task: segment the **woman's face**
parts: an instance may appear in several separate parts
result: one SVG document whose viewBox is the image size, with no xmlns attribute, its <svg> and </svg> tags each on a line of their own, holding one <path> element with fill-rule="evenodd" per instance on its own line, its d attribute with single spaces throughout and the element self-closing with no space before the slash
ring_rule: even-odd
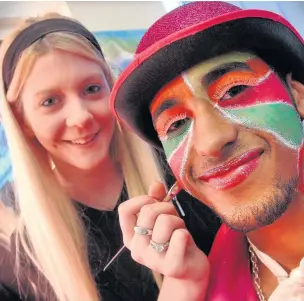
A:
<svg viewBox="0 0 304 301">
<path fill-rule="evenodd" d="M 55 50 L 37 59 L 30 74 L 25 83 L 21 93 L 21 99 L 25 120 L 35 137 L 51 156 L 55 164 L 74 166 L 79 169 L 88 170 L 93 169 L 109 157 L 109 149 L 115 126 L 115 121 L 110 111 L 108 99 L 110 92 L 109 84 L 100 65 L 83 57 L 66 52 Z"/>
</svg>

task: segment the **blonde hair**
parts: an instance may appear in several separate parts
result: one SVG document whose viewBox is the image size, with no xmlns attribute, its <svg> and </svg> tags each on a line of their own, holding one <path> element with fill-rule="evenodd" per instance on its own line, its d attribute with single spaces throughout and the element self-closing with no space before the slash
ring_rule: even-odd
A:
<svg viewBox="0 0 304 301">
<path fill-rule="evenodd" d="M 16 229 L 17 253 L 18 259 L 19 249 L 24 249 L 31 262 L 46 279 L 52 289 L 48 293 L 50 299 L 54 298 L 60 301 L 73 301 L 77 300 L 90 301 L 97 301 L 100 297 L 90 270 L 85 230 L 82 221 L 75 208 L 73 202 L 60 185 L 51 168 L 46 150 L 26 135 L 22 118 L 22 109 L 18 98 L 24 83 L 38 57 L 53 49 L 70 52 L 85 57 L 98 63 L 102 66 L 108 81 L 112 86 L 113 80 L 107 65 L 104 60 L 92 45 L 82 36 L 65 32 L 56 32 L 47 35 L 24 50 L 18 61 L 13 78 L 6 95 L 3 93 L 1 100 L 1 108 L 3 123 L 7 137 L 13 169 L 18 219 L 18 224 Z M 129 197 L 147 193 L 149 185 L 156 180 L 164 182 L 153 151 L 147 144 L 118 124 L 114 138 L 114 147 L 123 170 Z M 9 46 L 18 33 L 34 22 L 45 19 L 62 16 L 55 14 L 49 14 L 41 18 L 29 19 L 20 29 L 16 31 L 3 42 L 0 49 L 2 60 Z M 160 285 L 161 277 L 155 273 L 156 282 Z M 19 270 L 19 260 L 17 260 L 17 270 Z"/>
<path fill-rule="evenodd" d="M 8 208 L 0 199 L 0 237 L 2 237 L 8 244 L 9 242 L 9 238 L 14 231 L 17 225 L 18 220 L 17 219 L 16 215 L 14 213 L 12 208 Z"/>
</svg>

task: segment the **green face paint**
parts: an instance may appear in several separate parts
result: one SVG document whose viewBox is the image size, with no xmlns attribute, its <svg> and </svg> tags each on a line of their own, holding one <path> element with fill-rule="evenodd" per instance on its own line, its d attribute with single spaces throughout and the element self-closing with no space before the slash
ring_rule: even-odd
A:
<svg viewBox="0 0 304 301">
<path fill-rule="evenodd" d="M 231 119 L 250 128 L 262 129 L 273 134 L 276 138 L 290 148 L 297 149 L 301 145 L 303 136 L 301 123 L 299 121 L 299 116 L 294 107 L 282 102 L 273 102 L 268 104 L 262 103 L 250 107 L 230 109 L 224 109 L 223 112 Z"/>
</svg>

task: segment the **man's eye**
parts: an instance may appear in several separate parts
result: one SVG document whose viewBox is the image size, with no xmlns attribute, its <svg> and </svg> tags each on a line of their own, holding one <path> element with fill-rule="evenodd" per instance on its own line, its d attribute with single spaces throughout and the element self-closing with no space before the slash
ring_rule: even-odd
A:
<svg viewBox="0 0 304 301">
<path fill-rule="evenodd" d="M 236 86 L 235 86 L 229 89 L 224 95 L 221 99 L 222 100 L 228 100 L 235 97 L 236 96 L 241 93 L 249 87 L 246 85 L 238 85 Z"/>
<path fill-rule="evenodd" d="M 178 120 L 174 122 L 173 122 L 169 128 L 168 129 L 167 133 L 169 134 L 174 132 L 181 128 L 188 122 L 189 118 L 186 118 Z"/>
</svg>

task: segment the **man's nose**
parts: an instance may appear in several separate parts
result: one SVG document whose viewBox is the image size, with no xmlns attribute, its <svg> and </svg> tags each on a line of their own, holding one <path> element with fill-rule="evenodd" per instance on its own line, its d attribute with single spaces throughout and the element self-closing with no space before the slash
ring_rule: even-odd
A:
<svg viewBox="0 0 304 301">
<path fill-rule="evenodd" d="M 209 104 L 206 104 L 201 106 L 195 114 L 193 129 L 193 144 L 196 151 L 199 155 L 203 155 L 209 157 L 219 157 L 226 146 L 235 142 L 237 138 L 238 134 L 238 130 L 237 126 L 220 113 L 216 108 Z"/>
</svg>

